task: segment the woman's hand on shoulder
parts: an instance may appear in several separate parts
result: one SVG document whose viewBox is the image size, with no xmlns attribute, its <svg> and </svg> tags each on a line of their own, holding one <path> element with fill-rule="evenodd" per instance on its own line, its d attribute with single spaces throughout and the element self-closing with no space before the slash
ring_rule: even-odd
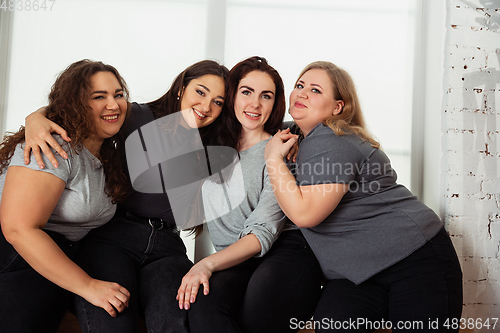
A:
<svg viewBox="0 0 500 333">
<path fill-rule="evenodd" d="M 130 294 L 128 290 L 117 283 L 93 279 L 91 279 L 87 291 L 81 294 L 82 297 L 95 306 L 103 308 L 110 316 L 115 317 L 117 316 L 116 310 L 120 313 L 129 305 Z"/>
<path fill-rule="evenodd" d="M 194 265 L 186 275 L 182 279 L 181 285 L 178 290 L 177 299 L 179 303 L 179 308 L 187 310 L 190 308 L 190 304 L 195 302 L 198 292 L 200 285 L 203 285 L 204 292 L 203 290 L 204 295 L 208 295 L 209 291 L 209 280 L 212 275 L 213 270 L 210 266 L 206 260 L 202 260 Z"/>
<path fill-rule="evenodd" d="M 45 168 L 40 150 L 44 153 L 52 164 L 57 168 L 58 164 L 50 148 L 50 147 L 54 148 L 59 155 L 66 159 L 68 158 L 66 153 L 63 149 L 52 136 L 51 133 L 58 133 L 65 141 L 70 142 L 71 140 L 64 129 L 50 120 L 46 118 L 46 107 L 43 107 L 27 116 L 25 120 L 25 141 L 24 156 L 25 164 L 29 164 L 31 150 L 38 164 L 41 169 Z"/>
<path fill-rule="evenodd" d="M 269 141 L 266 146 L 265 151 L 265 160 L 273 159 L 277 159 L 282 160 L 290 151 L 292 147 L 296 144 L 298 139 L 298 135 L 290 134 L 290 129 L 286 129 L 282 131 L 280 129 Z"/>
</svg>

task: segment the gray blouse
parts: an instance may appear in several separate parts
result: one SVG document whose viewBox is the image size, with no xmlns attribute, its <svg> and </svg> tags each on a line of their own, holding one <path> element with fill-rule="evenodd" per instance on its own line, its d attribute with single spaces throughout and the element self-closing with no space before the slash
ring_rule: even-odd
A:
<svg viewBox="0 0 500 333">
<path fill-rule="evenodd" d="M 44 229 L 60 233 L 69 240 L 74 241 L 80 240 L 91 230 L 107 223 L 113 216 L 117 206 L 111 203 L 111 198 L 104 192 L 105 180 L 104 172 L 101 162 L 85 148 L 77 153 L 68 149 L 69 145 L 58 135 L 52 135 L 56 140 L 68 153 L 68 160 L 64 159 L 53 150 L 54 155 L 59 165 L 58 169 L 54 168 L 46 156 L 42 154 L 45 169 L 40 169 L 32 154 L 30 158 L 30 164 L 24 165 L 24 153 L 22 145 L 18 145 L 10 162 L 9 166 L 20 166 L 29 168 L 36 171 L 50 173 L 64 181 L 66 185 L 62 194 Z M 7 169 L 0 177 L 0 196 L 4 185 Z"/>
<path fill-rule="evenodd" d="M 322 268 L 325 277 L 329 279 L 346 278 L 358 284 L 404 258 L 422 246 L 443 227 L 441 220 L 433 211 L 421 202 L 404 186 L 396 183 L 397 177 L 386 154 L 380 149 L 372 147 L 370 143 L 353 134 L 335 135 L 329 127 L 319 123 L 302 141 L 297 158 L 297 167 L 296 171 L 297 183 L 302 186 L 331 183 L 343 183 L 349 185 L 349 190 L 342 199 L 337 207 L 323 222 L 312 228 L 302 228 L 301 230 L 316 256 Z"/>
<path fill-rule="evenodd" d="M 224 249 L 246 235 L 253 233 L 261 243 L 262 250 L 259 256 L 263 256 L 269 250 L 281 231 L 285 222 L 285 216 L 281 210 L 273 193 L 267 171 L 264 155 L 264 150 L 268 140 L 265 140 L 240 153 L 240 160 L 232 171 L 232 174 L 228 181 L 222 184 L 217 183 L 218 175 L 211 176 L 203 185 L 202 190 L 204 208 L 208 223 L 207 223 L 212 241 L 217 251 Z"/>
</svg>

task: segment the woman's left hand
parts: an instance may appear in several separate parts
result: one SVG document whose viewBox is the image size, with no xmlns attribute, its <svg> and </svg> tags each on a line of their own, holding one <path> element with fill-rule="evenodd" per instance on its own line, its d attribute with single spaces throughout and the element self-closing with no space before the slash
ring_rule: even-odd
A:
<svg viewBox="0 0 500 333">
<path fill-rule="evenodd" d="M 290 128 L 283 131 L 278 131 L 268 142 L 265 149 L 265 160 L 273 159 L 277 159 L 281 160 L 285 157 L 292 147 L 298 140 L 298 135 L 290 134 Z"/>
<path fill-rule="evenodd" d="M 204 260 L 202 260 L 194 265 L 190 270 L 183 278 L 176 298 L 179 302 L 179 308 L 187 310 L 190 308 L 190 304 L 195 302 L 197 294 L 198 294 L 199 286 L 203 284 L 204 291 L 204 295 L 208 295 L 209 291 L 209 280 L 212 275 L 213 271 L 209 266 Z"/>
</svg>

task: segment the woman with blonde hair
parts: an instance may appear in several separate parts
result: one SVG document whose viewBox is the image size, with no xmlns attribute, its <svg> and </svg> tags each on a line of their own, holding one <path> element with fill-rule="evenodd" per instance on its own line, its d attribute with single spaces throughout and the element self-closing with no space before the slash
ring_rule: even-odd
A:
<svg viewBox="0 0 500 333">
<path fill-rule="evenodd" d="M 398 325 L 407 321 L 423 324 L 412 331 L 430 331 L 429 322 L 437 322 L 439 327 L 432 331 L 448 331 L 446 324 L 460 319 L 462 304 L 462 275 L 460 265 L 451 241 L 438 216 L 415 197 L 402 185 L 396 183 L 396 173 L 391 167 L 389 159 L 366 129 L 354 84 L 348 73 L 330 62 L 318 61 L 309 65 L 302 71 L 290 96 L 290 113 L 304 134 L 297 157 L 296 179 L 287 169 L 282 159 L 297 140 L 297 136 L 281 132 L 270 139 L 265 152 L 269 177 L 279 204 L 285 214 L 300 228 L 320 263 L 326 281 L 314 315 L 315 332 L 338 331 L 371 332 L 383 322 L 394 332 L 400 332 L 405 328 Z M 334 323 L 354 322 L 356 324 L 339 327 Z"/>
</svg>

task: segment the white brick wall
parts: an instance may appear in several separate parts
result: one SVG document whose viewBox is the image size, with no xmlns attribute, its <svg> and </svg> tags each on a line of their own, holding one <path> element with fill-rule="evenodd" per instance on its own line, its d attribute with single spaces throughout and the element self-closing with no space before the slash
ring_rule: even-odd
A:
<svg viewBox="0 0 500 333">
<path fill-rule="evenodd" d="M 459 256 L 464 274 L 464 305 L 463 318 L 476 318 L 500 317 L 500 136 L 500 0 L 447 0 L 447 27 L 445 53 L 444 97 L 445 161 L 445 222 L 451 235 Z M 500 322 L 495 330 L 500 331 Z"/>
</svg>

